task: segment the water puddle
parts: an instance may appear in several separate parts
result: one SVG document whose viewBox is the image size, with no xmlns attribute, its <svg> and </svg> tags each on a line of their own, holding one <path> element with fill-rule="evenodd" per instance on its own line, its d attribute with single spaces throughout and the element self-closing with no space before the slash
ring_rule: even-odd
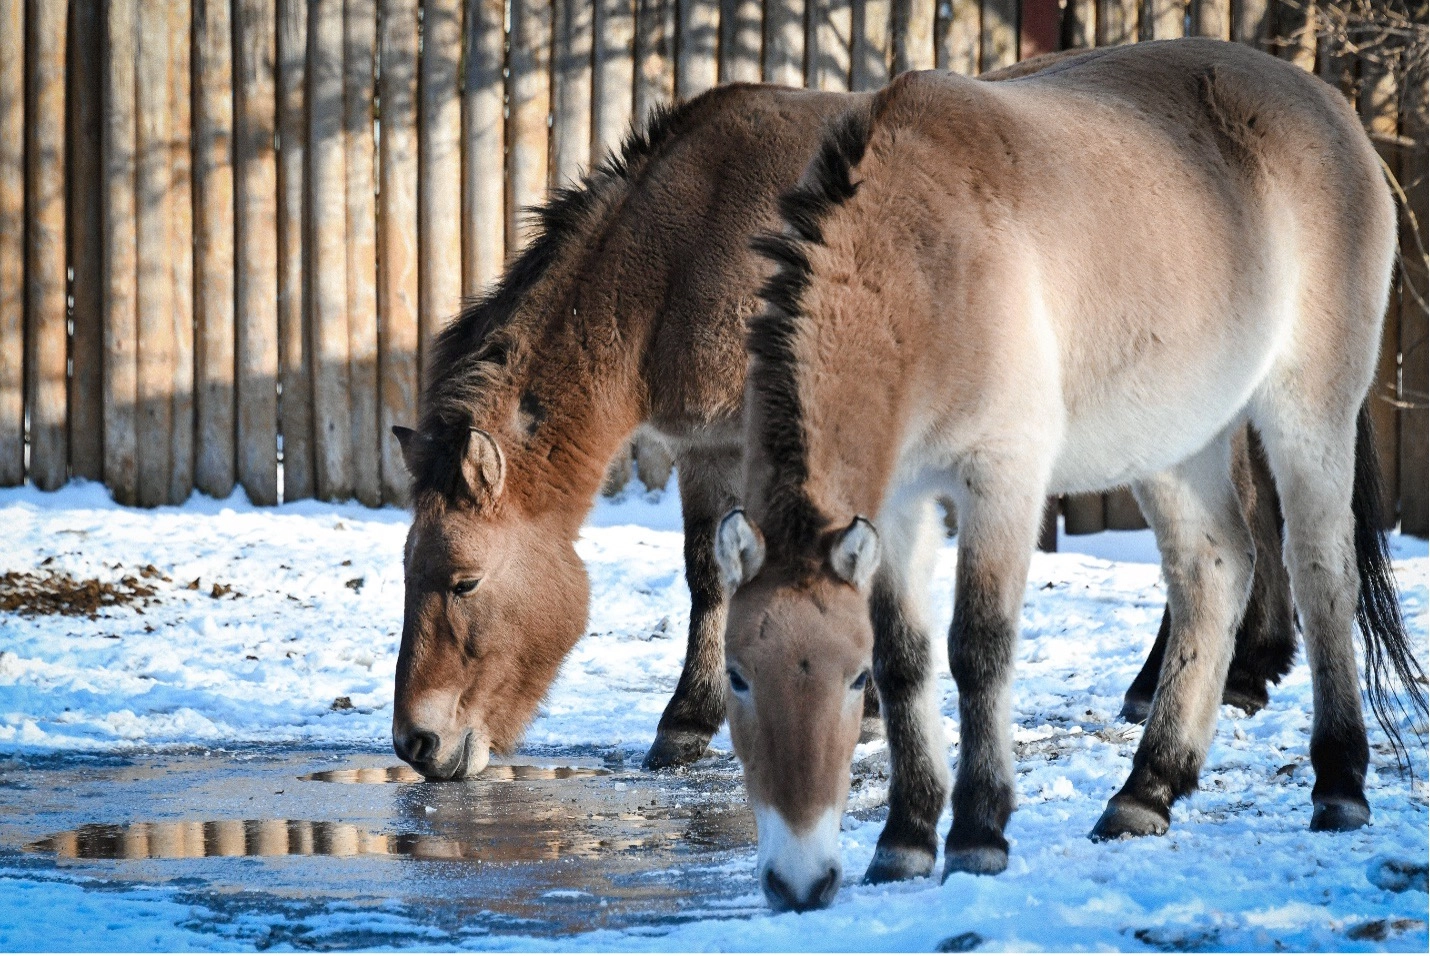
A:
<svg viewBox="0 0 1430 956">
<path fill-rule="evenodd" d="M 37 863 L 99 879 L 162 883 L 178 880 L 228 906 L 267 906 L 260 900 L 342 900 L 342 905 L 385 906 L 396 900 L 416 920 L 469 928 L 569 932 L 603 926 L 656 925 L 760 903 L 749 870 L 756 836 L 734 760 L 715 761 L 698 771 L 661 775 L 596 766 L 590 755 L 543 755 L 525 762 L 494 765 L 470 780 L 429 784 L 406 766 L 382 766 L 381 757 L 336 762 L 311 756 L 214 754 L 138 758 L 118 764 L 73 763 L 0 765 L 0 853 L 20 851 Z"/>
</svg>

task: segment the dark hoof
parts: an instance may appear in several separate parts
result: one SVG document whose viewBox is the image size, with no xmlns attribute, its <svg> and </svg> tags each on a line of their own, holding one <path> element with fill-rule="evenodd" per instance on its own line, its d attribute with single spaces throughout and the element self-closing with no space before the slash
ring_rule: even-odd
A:
<svg viewBox="0 0 1430 956">
<path fill-rule="evenodd" d="M 1253 715 L 1268 705 L 1269 699 L 1264 687 L 1257 689 L 1238 688 L 1229 686 L 1224 689 L 1222 702 L 1242 709 L 1249 716 Z"/>
<path fill-rule="evenodd" d="M 1130 837 L 1137 837 L 1166 834 L 1169 824 L 1169 815 L 1152 807 L 1125 800 L 1114 799 L 1109 804 L 1089 835 L 1093 841 L 1098 842 Z"/>
<path fill-rule="evenodd" d="M 879 884 L 926 877 L 932 873 L 936 859 L 934 854 L 922 849 L 892 847 L 878 847 L 862 882 L 868 884 Z"/>
<path fill-rule="evenodd" d="M 859 739 L 859 743 L 866 743 L 876 740 L 885 738 L 885 729 L 882 719 L 878 716 L 862 718 Z"/>
<path fill-rule="evenodd" d="M 956 873 L 971 873 L 975 876 L 996 876 L 1008 868 L 1008 851 L 996 846 L 966 846 L 959 850 L 952 850 L 944 846 L 944 880 Z"/>
<path fill-rule="evenodd" d="M 645 770 L 660 770 L 684 766 L 695 762 L 705 753 L 711 735 L 688 731 L 674 731 L 672 732 L 660 732 L 644 759 L 643 766 Z"/>
<path fill-rule="evenodd" d="M 1356 830 L 1370 823 L 1370 812 L 1366 802 L 1342 798 L 1322 800 L 1316 801 L 1309 829 L 1314 832 L 1344 832 Z"/>
<path fill-rule="evenodd" d="M 1124 699 L 1124 703 L 1120 715 L 1121 719 L 1133 724 L 1144 724 L 1150 714 L 1152 703 L 1151 697 L 1134 696 L 1130 693 Z"/>
<path fill-rule="evenodd" d="M 945 881 L 952 873 L 968 873 L 976 875 L 996 875 L 1002 873 L 1008 866 L 1008 854 L 1006 850 L 998 847 L 969 847 L 955 850 L 946 848 L 943 875 Z"/>
</svg>

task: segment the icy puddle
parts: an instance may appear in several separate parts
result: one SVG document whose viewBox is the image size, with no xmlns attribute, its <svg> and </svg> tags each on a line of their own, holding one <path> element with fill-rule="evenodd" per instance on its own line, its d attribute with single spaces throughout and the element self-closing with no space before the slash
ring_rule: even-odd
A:
<svg viewBox="0 0 1430 956">
<path fill-rule="evenodd" d="M 543 753 L 492 766 L 470 782 L 428 783 L 405 766 L 384 765 L 388 754 L 211 753 L 123 758 L 10 760 L 0 762 L 0 858 L 37 879 L 97 879 L 130 889 L 138 885 L 177 887 L 202 907 L 233 916 L 212 926 L 220 937 L 256 931 L 249 917 L 297 908 L 305 914 L 337 907 L 396 915 L 358 939 L 324 940 L 323 920 L 265 921 L 263 945 L 363 947 L 406 944 L 454 941 L 485 932 L 545 934 L 632 927 L 761 910 L 752 874 L 754 831 L 733 759 L 716 757 L 687 772 L 659 776 L 603 763 L 600 754 Z"/>
</svg>

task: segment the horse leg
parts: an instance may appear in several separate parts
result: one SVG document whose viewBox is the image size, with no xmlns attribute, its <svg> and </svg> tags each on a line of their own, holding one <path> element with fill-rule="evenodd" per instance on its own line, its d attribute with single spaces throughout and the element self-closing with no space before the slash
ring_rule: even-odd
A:
<svg viewBox="0 0 1430 956">
<path fill-rule="evenodd" d="M 1009 847 L 1003 831 L 1015 805 L 1011 727 L 1011 689 L 1015 650 L 1029 564 L 1039 534 L 1045 498 L 1045 470 L 1034 463 L 1016 461 L 992 474 L 965 475 L 958 502 L 960 528 L 954 613 L 948 643 L 950 667 L 959 692 L 960 741 L 958 769 L 952 797 L 953 822 L 945 844 L 944 878 L 954 871 L 996 875 L 1006 868 Z"/>
<path fill-rule="evenodd" d="M 1225 434 L 1179 466 L 1136 485 L 1134 491 L 1156 534 L 1167 584 L 1171 626 L 1152 710 L 1128 780 L 1111 801 L 1090 835 L 1095 839 L 1164 833 L 1169 823 L 1171 803 L 1195 788 L 1199 772 L 1213 736 L 1222 690 L 1234 650 L 1234 638 L 1251 586 L 1255 557 L 1251 533 L 1246 524 L 1231 471 L 1231 439 Z"/>
<path fill-rule="evenodd" d="M 1314 710 L 1310 750 L 1315 776 L 1311 830 L 1350 830 L 1368 823 L 1370 814 L 1363 790 L 1369 756 L 1352 633 L 1360 589 L 1351 509 L 1356 443 L 1355 411 L 1315 422 L 1297 406 L 1295 398 L 1281 398 L 1262 433 L 1285 510 L 1287 563 L 1296 606 L 1300 614 L 1312 679 Z"/>
<path fill-rule="evenodd" d="M 870 595 L 870 612 L 874 633 L 873 671 L 886 724 L 891 766 L 888 816 L 864 882 L 879 883 L 926 876 L 933 871 L 938 847 L 937 822 L 949 789 L 949 771 L 927 624 L 927 587 L 942 534 L 931 502 L 920 502 L 900 513 L 879 516 L 883 555 Z"/>
<path fill-rule="evenodd" d="M 657 735 L 644 761 L 645 769 L 660 769 L 684 765 L 700 759 L 725 717 L 725 682 L 724 639 L 726 600 L 714 554 L 714 537 L 718 522 L 735 503 L 740 460 L 735 449 L 684 451 L 676 460 L 682 508 L 686 577 L 692 601 L 686 657 L 678 685 L 660 720 Z"/>
<path fill-rule="evenodd" d="M 1236 637 L 1234 654 L 1222 700 L 1253 714 L 1268 703 L 1267 684 L 1275 684 L 1291 670 L 1297 647 L 1289 581 L 1284 564 L 1280 559 L 1282 520 L 1274 482 L 1256 433 L 1249 426 L 1233 440 L 1233 469 L 1245 519 L 1251 529 L 1257 556 L 1251 594 Z M 1170 631 L 1170 609 L 1165 607 L 1157 637 L 1145 663 L 1125 694 L 1121 717 L 1130 722 L 1143 723 L 1149 714 Z"/>
<path fill-rule="evenodd" d="M 1253 714 L 1268 704 L 1268 685 L 1277 684 L 1292 668 L 1298 646 L 1290 580 L 1282 555 L 1282 516 L 1275 483 L 1261 443 L 1255 431 L 1249 425 L 1239 440 L 1244 443 L 1245 453 L 1237 451 L 1235 462 L 1243 512 L 1253 536 L 1257 556 L 1250 600 L 1238 632 L 1235 650 L 1222 701 Z"/>
</svg>

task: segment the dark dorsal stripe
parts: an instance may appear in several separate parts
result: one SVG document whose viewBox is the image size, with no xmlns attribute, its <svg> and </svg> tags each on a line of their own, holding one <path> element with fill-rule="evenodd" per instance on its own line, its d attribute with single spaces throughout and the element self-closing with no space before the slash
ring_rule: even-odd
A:
<svg viewBox="0 0 1430 956">
<path fill-rule="evenodd" d="M 432 345 L 430 367 L 424 370 L 420 431 L 428 440 L 420 446 L 418 473 L 413 476 L 413 495 L 431 491 L 448 494 L 459 465 L 466 438 L 488 395 L 508 382 L 511 373 L 529 344 L 525 338 L 531 333 L 516 321 L 521 304 L 557 258 L 572 251 L 572 241 L 619 190 L 632 184 L 660 148 L 686 128 L 696 98 L 688 103 L 656 107 L 643 127 L 633 126 L 619 150 L 610 153 L 576 186 L 556 188 L 545 202 L 530 211 L 536 227 L 531 240 L 487 294 L 467 301 L 458 316 L 441 330 Z"/>
<path fill-rule="evenodd" d="M 804 323 L 801 301 L 812 276 L 806 247 L 823 243 L 822 224 L 826 216 L 857 193 L 852 171 L 862 158 L 870 135 L 870 111 L 855 107 L 833 122 L 799 184 L 780 198 L 779 207 L 785 230 L 756 237 L 751 246 L 776 267 L 760 293 L 767 307 L 750 320 L 746 346 L 756 361 L 751 367 L 752 398 L 757 404 L 759 434 L 750 437 L 764 448 L 770 466 L 764 532 L 772 554 L 790 558 L 817 558 L 818 538 L 830 521 L 808 496 L 809 463 L 804 421 L 797 380 L 798 362 L 795 344 Z"/>
</svg>

